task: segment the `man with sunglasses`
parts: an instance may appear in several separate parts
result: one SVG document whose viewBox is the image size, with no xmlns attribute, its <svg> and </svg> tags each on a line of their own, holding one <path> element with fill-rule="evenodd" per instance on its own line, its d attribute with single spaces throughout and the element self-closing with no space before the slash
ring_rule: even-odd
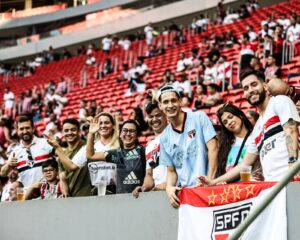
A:
<svg viewBox="0 0 300 240">
<path fill-rule="evenodd" d="M 53 154 L 54 152 L 52 147 L 48 144 L 46 139 L 34 136 L 34 125 L 32 119 L 25 116 L 20 116 L 16 122 L 17 134 L 20 140 L 18 144 L 14 149 L 9 158 L 9 159 L 1 169 L 2 176 L 6 176 L 12 168 L 17 168 L 19 175 L 19 180 L 23 185 L 26 188 L 30 186 L 34 183 L 38 181 L 43 177 L 42 168 L 42 164 L 46 161 L 54 158 Z"/>
<path fill-rule="evenodd" d="M 166 189 L 171 205 L 175 208 L 179 208 L 179 200 L 176 193 L 180 188 L 176 186 L 178 180 L 180 186 L 185 187 L 194 186 L 198 184 L 198 178 L 202 175 L 207 175 L 210 179 L 214 179 L 217 168 L 217 160 L 218 146 L 215 131 L 211 122 L 204 112 L 183 112 L 181 106 L 181 97 L 177 90 L 171 86 L 163 86 L 158 92 L 157 96 L 160 108 L 164 112 L 170 123 L 165 129 L 160 138 L 160 164 L 167 167 L 167 184 Z"/>
</svg>

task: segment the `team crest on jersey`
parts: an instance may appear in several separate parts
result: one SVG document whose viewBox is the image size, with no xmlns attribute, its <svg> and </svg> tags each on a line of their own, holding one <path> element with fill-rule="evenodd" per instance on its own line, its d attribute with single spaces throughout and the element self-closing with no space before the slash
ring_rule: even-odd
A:
<svg viewBox="0 0 300 240">
<path fill-rule="evenodd" d="M 29 167 L 33 167 L 34 163 L 34 160 L 29 160 L 28 158 L 27 163 L 27 164 Z"/>
<path fill-rule="evenodd" d="M 191 138 L 191 139 L 195 137 L 196 132 L 194 128 L 193 130 L 189 131 L 188 134 L 189 138 Z"/>
<path fill-rule="evenodd" d="M 228 208 L 226 209 L 219 210 L 213 211 L 213 218 L 214 216 L 213 227 L 211 237 L 212 240 L 227 240 L 229 236 L 229 233 L 233 231 L 248 215 L 252 206 L 252 203 L 248 203 L 241 206 Z"/>
</svg>

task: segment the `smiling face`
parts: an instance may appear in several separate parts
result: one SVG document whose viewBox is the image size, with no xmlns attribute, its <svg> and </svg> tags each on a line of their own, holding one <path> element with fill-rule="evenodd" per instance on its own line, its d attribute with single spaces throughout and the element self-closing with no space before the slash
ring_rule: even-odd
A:
<svg viewBox="0 0 300 240">
<path fill-rule="evenodd" d="M 221 117 L 222 124 L 224 125 L 227 130 L 231 132 L 235 135 L 240 133 L 242 129 L 243 125 L 242 120 L 237 116 L 229 112 L 224 112 L 222 116 Z"/>
<path fill-rule="evenodd" d="M 58 176 L 58 171 L 54 168 L 52 166 L 48 166 L 43 169 L 43 174 L 45 178 L 47 181 L 48 182 L 52 182 L 56 180 Z"/>
<path fill-rule="evenodd" d="M 167 118 L 172 119 L 173 117 L 173 119 L 179 116 L 181 107 L 181 99 L 179 98 L 175 92 L 166 92 L 161 95 L 160 108 L 163 111 Z"/>
<path fill-rule="evenodd" d="M 113 132 L 114 126 L 109 117 L 107 116 L 100 116 L 99 119 L 99 125 L 100 127 L 99 132 L 101 137 L 107 138 L 111 136 L 112 136 Z"/>
<path fill-rule="evenodd" d="M 25 142 L 30 143 L 32 141 L 34 133 L 34 127 L 33 127 L 31 122 L 29 121 L 25 121 L 27 122 L 19 122 L 17 125 L 17 134 L 19 138 Z"/>
<path fill-rule="evenodd" d="M 126 149 L 131 149 L 135 147 L 136 146 L 137 134 L 137 129 L 135 124 L 131 123 L 125 123 L 120 133 L 120 138 L 123 144 L 125 150 Z"/>
<path fill-rule="evenodd" d="M 80 132 L 76 125 L 70 124 L 71 123 L 66 123 L 63 125 L 63 129 L 62 134 L 66 142 L 72 144 L 76 143 L 79 140 L 80 136 Z"/>
<path fill-rule="evenodd" d="M 247 100 L 251 105 L 256 106 L 263 104 L 264 100 L 265 102 L 266 94 L 266 87 L 263 82 L 258 79 L 255 75 L 248 75 L 242 82 L 242 87 L 244 91 L 244 95 Z"/>
<path fill-rule="evenodd" d="M 167 120 L 164 114 L 160 109 L 156 108 L 148 115 L 148 122 L 150 127 L 151 127 L 155 134 L 158 134 L 162 132 L 166 126 L 167 124 Z"/>
</svg>

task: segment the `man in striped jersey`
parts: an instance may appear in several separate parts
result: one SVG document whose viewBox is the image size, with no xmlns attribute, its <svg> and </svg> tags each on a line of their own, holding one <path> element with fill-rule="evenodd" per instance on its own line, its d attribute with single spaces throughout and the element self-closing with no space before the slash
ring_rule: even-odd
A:
<svg viewBox="0 0 300 240">
<path fill-rule="evenodd" d="M 289 97 L 281 95 L 270 97 L 267 93 L 267 86 L 263 72 L 251 71 L 245 73 L 242 77 L 241 83 L 244 91 L 244 96 L 250 104 L 258 108 L 260 116 L 255 126 L 251 136 L 251 142 L 248 148 L 243 162 L 224 175 L 209 182 L 205 177 L 201 177 L 202 184 L 207 185 L 213 185 L 222 182 L 226 182 L 232 180 L 239 175 L 240 170 L 244 167 L 252 165 L 260 158 L 265 179 L 265 181 L 277 181 L 281 180 L 288 170 L 298 159 L 298 126 L 300 119 L 295 105 Z M 294 177 L 299 177 L 299 173 Z"/>
<path fill-rule="evenodd" d="M 19 177 L 18 181 L 22 183 L 25 188 L 29 187 L 34 183 L 38 181 L 43 177 L 42 168 L 42 164 L 46 161 L 53 158 L 53 148 L 48 144 L 46 139 L 34 136 L 34 125 L 32 119 L 25 116 L 20 116 L 16 122 L 17 134 L 20 139 L 19 143 L 14 149 L 9 158 L 9 159 L 1 169 L 1 175 L 6 177 L 11 169 L 16 168 L 19 173 Z"/>
</svg>

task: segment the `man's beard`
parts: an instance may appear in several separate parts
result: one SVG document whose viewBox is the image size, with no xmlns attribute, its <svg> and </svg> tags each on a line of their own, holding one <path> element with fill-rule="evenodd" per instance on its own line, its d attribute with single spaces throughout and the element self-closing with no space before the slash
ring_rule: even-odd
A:
<svg viewBox="0 0 300 240">
<path fill-rule="evenodd" d="M 21 139 L 25 142 L 31 142 L 33 138 L 33 135 L 29 134 L 25 134 L 21 136 Z"/>
<path fill-rule="evenodd" d="M 253 106 L 257 106 L 260 105 L 265 101 L 266 95 L 266 91 L 263 90 L 263 91 L 259 93 L 259 97 L 257 101 L 253 102 L 250 101 L 250 99 L 252 96 L 246 100 Z"/>
</svg>

